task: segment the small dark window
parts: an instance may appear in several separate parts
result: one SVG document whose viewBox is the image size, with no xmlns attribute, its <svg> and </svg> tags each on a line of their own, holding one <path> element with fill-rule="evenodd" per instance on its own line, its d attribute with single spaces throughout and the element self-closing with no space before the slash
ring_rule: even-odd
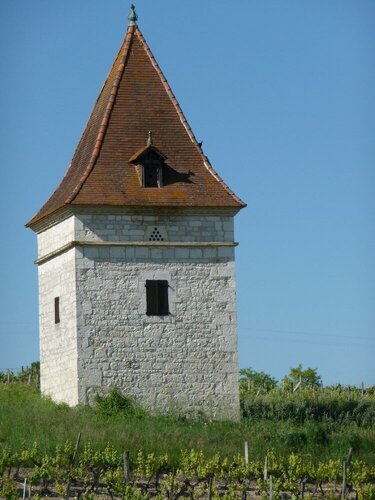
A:
<svg viewBox="0 0 375 500">
<path fill-rule="evenodd" d="M 143 171 L 144 179 L 144 187 L 159 187 L 160 185 L 160 168 L 152 165 L 145 165 L 143 166 L 144 172 Z"/>
<path fill-rule="evenodd" d="M 54 302 L 54 308 L 55 324 L 60 323 L 60 312 L 59 301 L 59 297 L 55 297 Z"/>
<path fill-rule="evenodd" d="M 143 170 L 143 187 L 152 187 L 156 188 L 162 186 L 162 179 L 163 163 L 161 159 L 154 153 L 150 152 L 141 162 Z"/>
<path fill-rule="evenodd" d="M 146 304 L 147 302 L 146 314 L 150 316 L 163 316 L 169 314 L 168 293 L 168 280 L 146 280 Z"/>
</svg>

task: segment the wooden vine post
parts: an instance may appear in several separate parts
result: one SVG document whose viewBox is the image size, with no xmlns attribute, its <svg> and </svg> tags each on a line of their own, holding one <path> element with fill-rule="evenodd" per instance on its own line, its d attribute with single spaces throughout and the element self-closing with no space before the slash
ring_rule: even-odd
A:
<svg viewBox="0 0 375 500">
<path fill-rule="evenodd" d="M 25 500 L 26 496 L 27 479 L 25 477 L 23 485 L 23 492 L 22 499 Z"/>
<path fill-rule="evenodd" d="M 74 465 L 76 458 L 80 441 L 81 437 L 81 432 L 78 433 L 76 444 L 72 457 L 70 461 L 70 467 L 72 467 Z M 69 476 L 68 480 L 66 492 L 65 499 L 68 500 L 70 495 L 70 478 Z"/>
<path fill-rule="evenodd" d="M 343 479 L 342 486 L 341 499 L 343 500 L 345 499 L 346 485 L 346 477 L 347 467 L 346 460 L 344 460 L 343 463 Z"/>
<path fill-rule="evenodd" d="M 209 483 L 208 487 L 209 485 L 208 492 L 208 500 L 212 500 L 212 496 L 213 482 L 213 474 L 211 474 L 209 478 Z"/>
<path fill-rule="evenodd" d="M 129 484 L 128 483 L 130 479 L 130 464 L 129 455 L 129 451 L 125 451 L 124 454 L 124 478 L 125 484 Z"/>
<path fill-rule="evenodd" d="M 263 474 L 263 480 L 266 481 L 268 480 L 268 457 L 266 454 L 265 458 Z"/>
<path fill-rule="evenodd" d="M 341 499 L 344 500 L 345 498 L 346 491 L 347 485 L 347 469 L 349 466 L 351 461 L 352 455 L 352 448 L 350 448 L 348 454 L 347 458 L 343 461 L 343 479 L 342 484 Z"/>
<path fill-rule="evenodd" d="M 269 500 L 272 500 L 273 498 L 273 482 L 272 475 L 270 475 L 269 478 Z"/>
</svg>

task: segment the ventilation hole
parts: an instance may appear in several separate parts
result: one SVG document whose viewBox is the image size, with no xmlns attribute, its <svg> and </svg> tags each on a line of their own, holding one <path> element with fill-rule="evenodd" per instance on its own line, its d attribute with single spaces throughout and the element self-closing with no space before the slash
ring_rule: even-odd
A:
<svg viewBox="0 0 375 500">
<path fill-rule="evenodd" d="M 157 227 L 155 227 L 153 231 L 151 233 L 149 237 L 149 241 L 164 241 L 164 239 L 159 231 Z"/>
</svg>

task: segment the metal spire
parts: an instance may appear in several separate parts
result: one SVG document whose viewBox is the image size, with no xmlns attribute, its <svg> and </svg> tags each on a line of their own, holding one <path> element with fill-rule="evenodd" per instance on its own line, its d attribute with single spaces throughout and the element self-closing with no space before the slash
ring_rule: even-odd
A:
<svg viewBox="0 0 375 500">
<path fill-rule="evenodd" d="M 130 12 L 128 16 L 129 24 L 129 26 L 136 25 L 136 22 L 138 18 L 136 13 L 135 11 L 135 7 L 132 3 L 130 8 L 131 8 Z"/>
</svg>

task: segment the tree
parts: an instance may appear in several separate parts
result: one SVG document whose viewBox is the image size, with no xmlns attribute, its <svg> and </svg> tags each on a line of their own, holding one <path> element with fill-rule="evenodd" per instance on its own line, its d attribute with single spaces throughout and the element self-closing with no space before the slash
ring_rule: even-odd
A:
<svg viewBox="0 0 375 500">
<path fill-rule="evenodd" d="M 322 382 L 320 376 L 317 372 L 317 369 L 308 368 L 304 369 L 301 363 L 297 367 L 291 368 L 290 372 L 288 376 L 284 377 L 283 381 L 284 383 L 284 387 L 288 388 L 295 387 L 301 380 L 301 387 L 307 387 L 316 388 L 320 386 Z"/>
<path fill-rule="evenodd" d="M 240 369 L 240 391 L 241 395 L 250 394 L 256 394 L 262 392 L 267 392 L 276 387 L 277 385 L 277 380 L 268 374 L 262 371 L 258 372 L 249 367 L 245 369 Z"/>
</svg>

